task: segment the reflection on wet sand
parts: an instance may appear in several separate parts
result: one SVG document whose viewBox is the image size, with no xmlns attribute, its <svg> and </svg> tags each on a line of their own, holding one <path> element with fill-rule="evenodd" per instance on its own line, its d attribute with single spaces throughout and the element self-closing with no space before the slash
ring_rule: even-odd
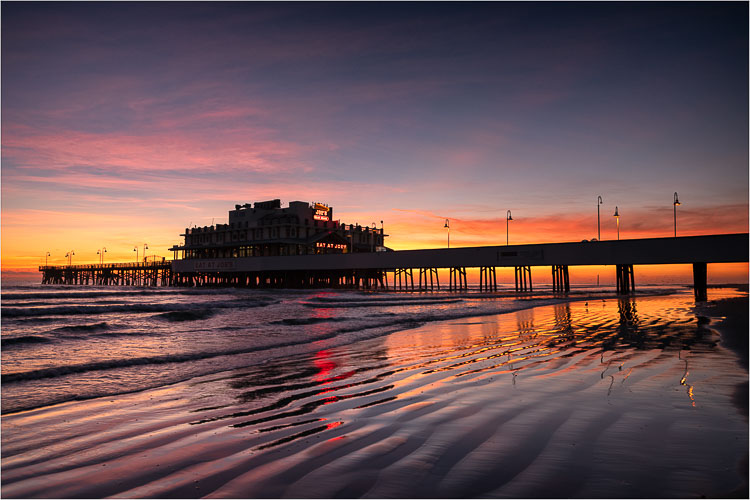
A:
<svg viewBox="0 0 750 500">
<path fill-rule="evenodd" d="M 118 438 L 118 446 L 95 433 L 60 443 L 56 460 L 48 458 L 32 473 L 24 467 L 35 461 L 25 452 L 4 459 L 6 494 L 43 495 L 55 486 L 54 474 L 107 463 L 108 486 L 81 485 L 75 495 L 266 497 L 342 497 L 595 496 L 685 496 L 725 494 L 747 485 L 733 467 L 747 449 L 747 421 L 731 407 L 731 395 L 737 383 L 747 379 L 747 372 L 731 363 L 732 354 L 718 347 L 716 334 L 694 316 L 689 299 L 666 297 L 562 303 L 498 316 L 438 323 L 343 347 L 329 348 L 313 343 L 309 354 L 197 380 L 189 385 L 188 397 L 161 400 L 172 412 L 161 421 L 145 420 L 155 428 L 149 433 L 133 424 L 133 434 Z M 89 439 L 87 460 L 68 456 Z M 147 474 L 127 460 L 141 454 Z M 170 470 L 158 470 L 157 463 L 170 463 Z M 39 473 L 46 476 L 45 482 L 32 483 Z M 134 395 L 129 405 L 145 404 Z"/>
<path fill-rule="evenodd" d="M 695 318 L 675 316 L 661 318 L 661 308 L 649 309 L 650 303 L 646 301 L 639 316 L 637 298 L 622 298 L 617 301 L 617 315 L 613 317 L 606 308 L 591 311 L 586 303 L 581 311 L 581 304 L 562 303 L 553 306 L 553 318 L 535 321 L 535 308 L 515 312 L 515 330 L 507 330 L 504 324 L 477 336 L 466 335 L 465 325 L 447 323 L 427 338 L 419 335 L 395 336 L 388 340 L 386 349 L 375 348 L 381 341 L 373 341 L 368 348 L 369 363 L 351 363 L 346 348 L 318 351 L 309 357 L 276 365 L 265 373 L 247 373 L 236 376 L 226 384 L 232 389 L 255 387 L 250 391 L 235 392 L 234 397 L 239 405 L 261 401 L 265 403 L 242 410 L 208 416 L 194 422 L 198 424 L 264 414 L 266 416 L 229 424 L 235 427 L 245 427 L 317 413 L 321 407 L 350 400 L 359 403 L 347 409 L 363 409 L 394 401 L 457 378 L 510 374 L 514 385 L 518 376 L 537 374 L 546 377 L 589 368 L 593 356 L 599 357 L 600 379 L 607 379 L 606 396 L 611 397 L 617 374 L 622 385 L 640 368 L 646 368 L 657 360 L 662 364 L 670 351 L 686 365 L 678 384 L 686 386 L 691 404 L 695 406 L 694 387 L 686 383 L 688 361 L 681 359 L 683 351 L 709 352 L 716 346 L 716 339 Z M 310 429 L 258 446 L 263 449 L 338 427 L 315 425 L 324 419 L 308 419 L 301 422 L 261 428 L 257 432 L 284 431 L 290 427 L 309 424 Z M 412 344 L 415 336 L 420 336 L 418 344 Z M 428 377 L 439 372 L 440 378 Z M 644 360 L 642 351 L 650 352 Z"/>
</svg>

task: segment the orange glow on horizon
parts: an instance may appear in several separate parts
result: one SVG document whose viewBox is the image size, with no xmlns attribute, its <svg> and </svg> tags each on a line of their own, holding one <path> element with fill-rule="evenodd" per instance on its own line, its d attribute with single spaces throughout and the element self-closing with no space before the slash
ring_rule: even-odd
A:
<svg viewBox="0 0 750 500">
<path fill-rule="evenodd" d="M 39 265 L 44 265 L 46 251 L 51 253 L 47 260 L 50 265 L 67 265 L 65 253 L 75 250 L 74 264 L 92 264 L 100 262 L 96 251 L 106 247 L 105 263 L 136 261 L 136 245 L 138 259 L 143 260 L 143 243 L 149 243 L 148 255 L 170 259 L 174 257 L 167 249 L 180 241 L 186 219 L 194 218 L 198 225 L 211 224 L 205 217 L 200 217 L 189 211 L 179 210 L 180 216 L 168 217 L 177 210 L 155 210 L 153 215 L 141 207 L 132 213 L 104 210 L 96 213 L 25 209 L 2 212 L 2 272 L 37 273 Z M 508 227 L 503 213 L 494 219 L 450 218 L 443 213 L 407 210 L 392 210 L 386 213 L 346 211 L 339 212 L 343 223 L 385 220 L 383 227 L 387 236 L 386 245 L 396 250 L 427 248 L 446 248 L 447 234 L 444 228 L 445 217 L 451 220 L 451 248 L 505 244 L 506 226 L 510 244 L 523 244 L 580 241 L 596 235 L 596 219 L 589 214 L 563 214 L 559 216 L 525 216 L 514 210 L 513 220 Z M 710 216 L 693 217 L 689 212 L 682 214 L 678 236 L 747 232 L 747 212 L 736 206 L 717 207 Z M 654 223 L 655 217 L 652 213 L 629 214 L 636 229 L 623 222 L 621 228 L 621 239 L 652 237 L 670 237 L 673 233 L 671 210 L 662 210 L 660 226 Z M 690 265 L 682 266 L 635 266 L 636 282 L 692 283 L 692 271 Z M 615 283 L 613 266 L 579 266 L 570 268 L 572 284 L 595 284 L 598 275 L 601 284 Z M 714 264 L 709 266 L 709 282 L 748 283 L 748 264 Z M 616 238 L 614 222 L 608 217 L 602 219 L 602 240 L 610 240 Z M 551 271 L 535 269 L 532 278 L 534 283 L 545 284 L 551 282 Z M 513 268 L 498 268 L 498 283 L 514 283 Z M 478 283 L 478 269 L 468 268 L 468 278 L 471 283 Z M 447 282 L 447 274 L 442 273 L 439 280 Z M 216 217 L 217 224 L 224 220 Z"/>
</svg>

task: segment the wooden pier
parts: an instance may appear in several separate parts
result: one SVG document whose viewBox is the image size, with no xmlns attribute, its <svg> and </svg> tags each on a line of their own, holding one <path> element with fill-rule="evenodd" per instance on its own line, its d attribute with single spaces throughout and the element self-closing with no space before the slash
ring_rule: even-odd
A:
<svg viewBox="0 0 750 500">
<path fill-rule="evenodd" d="M 153 262 L 137 262 L 56 266 L 40 266 L 39 270 L 43 273 L 42 284 L 91 285 L 116 286 L 172 286 L 176 284 L 171 261 L 162 260 Z"/>
<path fill-rule="evenodd" d="M 345 288 L 411 290 L 428 290 L 427 280 L 429 275 L 429 290 L 440 289 L 437 269 L 449 269 L 448 291 L 467 290 L 466 268 L 480 268 L 480 290 L 497 291 L 496 267 L 514 267 L 516 276 L 516 292 L 532 291 L 532 267 L 547 267 L 552 269 L 553 291 L 565 293 L 570 291 L 569 266 L 606 265 L 615 266 L 617 292 L 621 294 L 633 293 L 636 287 L 633 265 L 692 264 L 696 300 L 706 300 L 707 263 L 748 262 L 748 233 L 734 234 L 569 243 L 553 243 L 543 244 L 338 254 L 207 259 L 184 259 L 171 261 L 65 266 L 41 266 L 42 283 L 52 284 L 134 286 L 227 286 L 259 288 Z M 414 284 L 413 269 L 419 271 L 418 288 Z M 389 288 L 389 272 L 393 278 Z"/>
</svg>

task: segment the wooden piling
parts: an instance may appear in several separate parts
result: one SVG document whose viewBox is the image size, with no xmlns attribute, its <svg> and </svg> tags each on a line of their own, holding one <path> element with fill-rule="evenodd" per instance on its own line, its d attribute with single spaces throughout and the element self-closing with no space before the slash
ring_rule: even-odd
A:
<svg viewBox="0 0 750 500">
<path fill-rule="evenodd" d="M 695 301 L 707 301 L 707 263 L 693 263 L 693 268 L 694 290 Z"/>
<path fill-rule="evenodd" d="M 533 291 L 531 276 L 531 266 L 515 266 L 515 291 L 518 292 Z"/>
<path fill-rule="evenodd" d="M 617 293 L 621 295 L 626 295 L 635 292 L 634 276 L 633 265 L 625 264 L 618 264 L 616 267 L 616 271 Z"/>
</svg>

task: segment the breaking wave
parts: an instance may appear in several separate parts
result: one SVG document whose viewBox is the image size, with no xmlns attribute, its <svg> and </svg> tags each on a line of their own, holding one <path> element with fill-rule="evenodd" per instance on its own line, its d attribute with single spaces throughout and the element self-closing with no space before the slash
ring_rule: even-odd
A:
<svg viewBox="0 0 750 500">
<path fill-rule="evenodd" d="M 100 322 L 100 323 L 81 325 L 75 325 L 60 327 L 51 331 L 53 332 L 90 332 L 104 330 L 109 328 L 109 324 L 106 322 Z"/>
<path fill-rule="evenodd" d="M 134 313 L 189 311 L 196 307 L 192 304 L 175 303 L 159 304 L 135 303 L 137 304 L 97 305 L 68 305 L 32 308 L 16 307 L 2 308 L 2 317 L 14 318 L 49 316 L 92 315 L 117 312 Z M 271 300 L 236 300 L 232 301 L 210 303 L 212 308 L 224 309 L 229 308 L 243 308 L 264 307 L 278 302 Z"/>
<path fill-rule="evenodd" d="M 457 298 L 452 298 L 448 299 L 431 299 L 377 300 L 352 300 L 336 301 L 332 300 L 326 301 L 319 300 L 315 301 L 302 302 L 302 304 L 308 307 L 321 308 L 346 308 L 369 307 L 404 306 L 423 305 L 437 305 L 458 303 L 463 302 L 463 299 Z"/>
<path fill-rule="evenodd" d="M 45 337 L 33 335 L 29 335 L 25 336 L 6 338 L 2 338 L 1 342 L 1 346 L 4 348 L 13 346 L 26 344 L 47 343 L 53 341 L 50 339 Z"/>
<path fill-rule="evenodd" d="M 191 321 L 207 319 L 214 315 L 216 311 L 209 309 L 192 309 L 194 310 L 170 311 L 152 316 L 155 318 L 173 322 Z"/>
</svg>

